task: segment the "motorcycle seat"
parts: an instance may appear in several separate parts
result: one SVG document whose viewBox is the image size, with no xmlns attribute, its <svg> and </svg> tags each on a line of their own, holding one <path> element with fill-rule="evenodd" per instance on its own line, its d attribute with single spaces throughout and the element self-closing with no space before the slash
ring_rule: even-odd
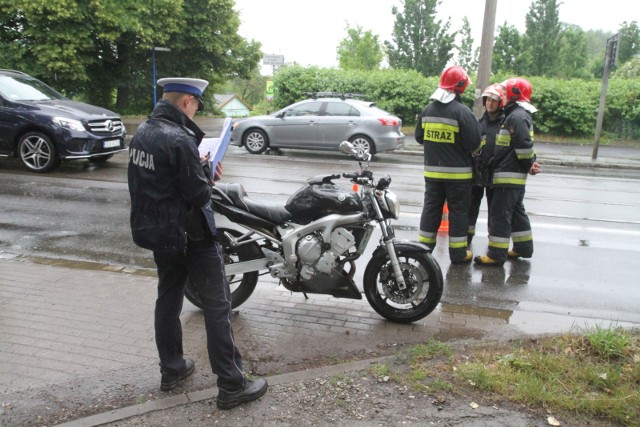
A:
<svg viewBox="0 0 640 427">
<path fill-rule="evenodd" d="M 223 183 L 217 182 L 214 189 L 223 193 L 229 197 L 235 206 L 266 220 L 276 224 L 280 224 L 292 218 L 292 214 L 282 205 L 272 204 L 267 204 L 254 200 L 250 198 L 241 184 L 237 183 Z"/>
</svg>

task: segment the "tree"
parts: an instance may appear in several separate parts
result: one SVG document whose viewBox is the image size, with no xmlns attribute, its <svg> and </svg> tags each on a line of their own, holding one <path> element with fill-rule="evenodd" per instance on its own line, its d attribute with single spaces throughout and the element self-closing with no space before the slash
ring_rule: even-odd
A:
<svg viewBox="0 0 640 427">
<path fill-rule="evenodd" d="M 613 75 L 614 77 L 619 78 L 636 79 L 640 78 L 640 57 L 634 57 L 617 68 Z"/>
<path fill-rule="evenodd" d="M 618 55 L 618 63 L 623 64 L 631 59 L 640 53 L 640 30 L 636 21 L 628 23 L 625 21 L 621 26 L 619 33 L 620 35 Z"/>
<path fill-rule="evenodd" d="M 107 107 L 115 106 L 119 111 L 147 111 L 152 105 L 152 80 L 151 49 L 155 46 L 168 46 L 172 51 L 157 56 L 158 76 L 179 75 L 198 77 L 217 83 L 228 76 L 250 75 L 252 69 L 257 67 L 260 57 L 260 44 L 246 41 L 238 35 L 239 19 L 232 0 L 0 0 L 0 42 L 3 47 L 2 56 L 6 66 L 19 69 L 50 83 L 70 96 L 81 94 L 90 102 Z"/>
<path fill-rule="evenodd" d="M 463 25 L 460 31 L 461 41 L 458 50 L 457 64 L 463 67 L 469 74 L 475 74 L 478 66 L 479 48 L 473 48 L 474 40 L 471 34 L 471 27 L 468 19 L 465 15 L 463 19 Z"/>
<path fill-rule="evenodd" d="M 559 6 L 556 0 L 535 0 L 531 5 L 526 17 L 525 24 L 526 24 L 525 41 L 526 46 L 529 53 L 528 64 L 528 75 L 539 76 L 545 75 L 549 76 L 554 74 L 559 54 L 558 46 L 560 38 Z"/>
<path fill-rule="evenodd" d="M 215 87 L 216 93 L 233 93 L 239 96 L 253 107 L 253 106 L 257 105 L 265 100 L 266 81 L 272 77 L 263 76 L 260 74 L 260 70 L 256 67 L 249 78 L 243 77 L 235 77 L 227 81 L 223 84 Z"/>
<path fill-rule="evenodd" d="M 584 31 L 579 27 L 572 25 L 568 25 L 560 32 L 560 44 L 558 61 L 555 76 L 562 78 L 589 78 L 590 74 L 587 67 L 588 63 L 588 51 L 587 40 Z"/>
<path fill-rule="evenodd" d="M 405 69 L 414 69 L 426 76 L 439 75 L 452 57 L 456 33 L 449 33 L 450 19 L 443 24 L 441 20 L 435 20 L 436 7 L 440 4 L 440 0 L 403 0 L 403 13 L 394 5 L 391 12 L 395 17 L 394 27 L 392 35 L 393 42 L 385 41 L 389 63 L 392 68 Z"/>
<path fill-rule="evenodd" d="M 498 28 L 498 33 L 495 39 L 492 60 L 492 69 L 494 73 L 510 73 L 518 75 L 525 74 L 524 58 L 526 58 L 526 53 L 524 49 L 523 37 L 519 32 L 515 26 L 508 25 L 506 22 Z"/>
<path fill-rule="evenodd" d="M 341 40 L 337 49 L 337 54 L 339 62 L 339 68 L 345 70 L 378 70 L 383 57 L 383 51 L 378 35 L 374 35 L 371 30 L 364 32 L 360 26 L 354 28 L 347 27 L 347 37 Z"/>
</svg>

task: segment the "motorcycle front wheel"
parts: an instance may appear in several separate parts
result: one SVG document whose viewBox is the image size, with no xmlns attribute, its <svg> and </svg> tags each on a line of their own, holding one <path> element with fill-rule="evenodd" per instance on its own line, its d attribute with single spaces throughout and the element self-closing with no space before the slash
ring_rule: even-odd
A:
<svg viewBox="0 0 640 427">
<path fill-rule="evenodd" d="M 365 295 L 369 303 L 376 312 L 388 320 L 398 323 L 410 323 L 424 318 L 434 310 L 440 301 L 443 291 L 443 277 L 439 265 L 428 251 L 417 248 L 403 248 L 396 251 L 400 266 L 406 285 L 406 289 L 400 289 L 394 277 L 392 266 L 386 252 L 382 250 L 375 253 L 365 269 L 363 286 Z"/>
<path fill-rule="evenodd" d="M 225 266 L 233 263 L 252 260 L 263 256 L 257 243 L 250 243 L 237 246 L 232 246 L 231 242 L 228 236 L 230 235 L 236 238 L 243 234 L 236 230 L 223 228 L 219 228 L 218 231 L 219 240 L 224 249 L 224 254 Z M 253 292 L 257 284 L 258 278 L 258 271 L 250 272 L 227 276 L 227 280 L 231 291 L 232 308 L 236 308 L 246 301 Z M 203 308 L 202 300 L 197 288 L 189 278 L 186 280 L 185 297 L 194 305 L 199 308 Z"/>
</svg>

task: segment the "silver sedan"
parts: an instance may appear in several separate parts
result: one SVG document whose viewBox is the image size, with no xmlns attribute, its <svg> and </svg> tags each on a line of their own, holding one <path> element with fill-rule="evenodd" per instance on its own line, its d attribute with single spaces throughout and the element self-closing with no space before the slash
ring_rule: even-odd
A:
<svg viewBox="0 0 640 427">
<path fill-rule="evenodd" d="M 340 143 L 345 140 L 352 142 L 358 151 L 373 154 L 382 151 L 395 150 L 404 146 L 404 135 L 401 129 L 402 123 L 401 119 L 377 107 L 375 103 L 346 97 L 336 97 L 334 98 L 313 98 L 295 103 L 270 115 L 251 117 L 234 121 L 231 144 L 245 147 L 250 153 L 259 154 L 270 148 L 283 148 L 329 150 L 337 150 Z"/>
</svg>

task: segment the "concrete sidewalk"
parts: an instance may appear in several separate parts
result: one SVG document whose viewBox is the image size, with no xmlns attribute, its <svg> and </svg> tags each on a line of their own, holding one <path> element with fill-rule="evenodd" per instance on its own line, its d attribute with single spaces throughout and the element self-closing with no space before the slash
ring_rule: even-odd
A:
<svg viewBox="0 0 640 427">
<path fill-rule="evenodd" d="M 149 402 L 164 397 L 158 390 L 159 378 L 153 328 L 153 313 L 156 279 L 152 272 L 131 270 L 123 267 L 42 259 L 31 259 L 0 252 L 0 324 L 2 328 L 0 339 L 0 394 L 3 404 L 0 413 L 0 426 L 31 425 L 41 418 L 49 426 L 52 417 L 59 422 L 113 409 L 108 400 L 115 397 L 118 406 L 133 404 L 126 397 L 144 395 Z M 494 339 L 519 336 L 517 328 L 508 324 L 509 312 L 481 309 L 476 311 L 445 304 L 421 322 L 408 325 L 400 325 L 387 322 L 371 309 L 365 300 L 342 300 L 320 295 L 310 295 L 308 299 L 280 288 L 273 280 L 263 279 L 251 298 L 241 306 L 234 320 L 234 330 L 245 359 L 245 369 L 257 375 L 278 372 L 291 372 L 334 363 L 339 360 L 368 359 L 392 354 L 398 345 L 423 342 L 431 337 L 443 340 L 490 337 Z M 186 301 L 182 316 L 185 339 L 185 353 L 196 360 L 197 371 L 186 386 L 190 390 L 207 390 L 204 395 L 213 396 L 215 382 L 209 368 L 202 312 Z M 159 405 L 174 405 L 174 399 L 163 399 Z M 175 396 L 187 390 L 177 389 Z"/>
</svg>

